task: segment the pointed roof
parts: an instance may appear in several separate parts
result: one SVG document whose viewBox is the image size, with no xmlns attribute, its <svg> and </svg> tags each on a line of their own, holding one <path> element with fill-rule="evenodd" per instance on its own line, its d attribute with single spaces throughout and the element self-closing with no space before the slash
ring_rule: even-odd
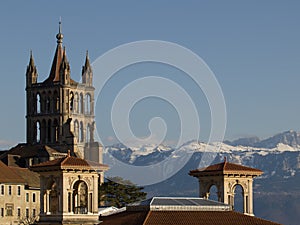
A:
<svg viewBox="0 0 300 225">
<path fill-rule="evenodd" d="M 97 171 L 99 170 L 104 171 L 108 170 L 109 167 L 107 165 L 98 163 L 96 162 L 85 160 L 80 158 L 74 157 L 70 155 L 70 151 L 68 151 L 68 155 L 64 157 L 55 159 L 55 160 L 48 161 L 34 165 L 30 168 L 34 171 L 43 171 L 58 170 L 62 170 L 66 169 L 71 170 L 75 169 L 84 170 L 90 170 Z"/>
<path fill-rule="evenodd" d="M 86 54 L 85 63 L 83 67 L 83 70 L 86 71 L 87 69 L 91 69 L 90 61 L 89 58 L 88 51 L 87 49 Z"/>
<path fill-rule="evenodd" d="M 214 173 L 228 174 L 229 173 L 244 173 L 256 175 L 260 175 L 264 172 L 261 170 L 241 165 L 228 162 L 225 156 L 225 158 L 224 162 L 208 166 L 209 167 L 199 168 L 195 170 L 191 170 L 188 174 L 192 176 L 197 175 L 202 175 L 209 173 L 209 174 Z"/>
<path fill-rule="evenodd" d="M 88 73 L 92 73 L 92 69 L 89 58 L 88 51 L 86 51 L 86 56 L 84 66 L 82 66 L 82 69 L 83 83 L 86 83 L 87 82 L 86 78 L 86 74 Z"/>
<path fill-rule="evenodd" d="M 36 72 L 36 67 L 34 61 L 32 50 L 30 52 L 30 58 L 29 63 L 27 67 L 27 72 Z"/>
<path fill-rule="evenodd" d="M 60 66 L 64 68 L 68 67 L 69 65 L 68 58 L 67 60 L 66 50 L 64 46 L 63 50 L 63 54 L 61 64 Z"/>
<path fill-rule="evenodd" d="M 57 45 L 53 60 L 49 76 L 44 82 L 44 83 L 53 82 L 59 81 L 59 74 L 60 66 L 62 62 L 64 51 L 63 47 L 62 46 L 63 35 L 61 32 L 61 22 L 59 22 L 59 32 L 56 36 L 57 40 Z"/>
<path fill-rule="evenodd" d="M 60 43 L 58 43 L 56 49 L 54 57 L 51 68 L 49 76 L 44 82 L 51 82 L 59 81 L 59 71 L 63 56 L 63 51 L 62 44 Z"/>
</svg>

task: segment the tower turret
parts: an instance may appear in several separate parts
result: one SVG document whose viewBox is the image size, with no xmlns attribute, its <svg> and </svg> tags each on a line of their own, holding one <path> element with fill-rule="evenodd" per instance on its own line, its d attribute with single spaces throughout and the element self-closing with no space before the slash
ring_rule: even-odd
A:
<svg viewBox="0 0 300 225">
<path fill-rule="evenodd" d="M 64 85 L 66 85 L 70 84 L 70 67 L 69 63 L 67 59 L 66 53 L 66 49 L 64 47 L 62 61 L 60 67 L 60 82 Z"/>
<path fill-rule="evenodd" d="M 38 75 L 37 70 L 35 65 L 33 55 L 31 50 L 30 53 L 30 58 L 29 63 L 27 67 L 26 74 L 26 86 L 29 87 L 33 84 L 37 83 L 37 79 Z"/>
<path fill-rule="evenodd" d="M 87 85 L 88 86 L 92 86 L 93 82 L 93 75 L 92 68 L 90 64 L 89 58 L 88 51 L 86 53 L 85 63 L 83 67 L 82 68 L 82 83 Z"/>
</svg>

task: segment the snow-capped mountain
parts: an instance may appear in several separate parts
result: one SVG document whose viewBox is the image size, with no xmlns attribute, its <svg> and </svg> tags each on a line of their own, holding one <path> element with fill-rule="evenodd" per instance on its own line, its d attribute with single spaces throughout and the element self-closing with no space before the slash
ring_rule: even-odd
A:
<svg viewBox="0 0 300 225">
<path fill-rule="evenodd" d="M 129 148 L 121 144 L 117 144 L 106 147 L 105 154 L 110 154 L 119 160 L 123 162 L 137 166 L 146 166 L 155 164 L 169 157 L 177 157 L 178 151 L 181 154 L 185 152 L 194 153 L 190 160 L 196 160 L 200 162 L 203 154 L 213 152 L 216 160 L 208 162 L 208 164 L 219 161 L 226 156 L 229 161 L 259 168 L 265 171 L 265 176 L 270 176 L 276 174 L 280 174 L 286 177 L 295 174 L 294 171 L 300 169 L 300 147 L 297 143 L 298 134 L 293 131 L 289 131 L 283 133 L 259 142 L 259 145 L 272 146 L 271 148 L 236 145 L 233 146 L 225 143 L 213 143 L 209 144 L 195 141 L 191 141 L 184 144 L 177 149 L 164 145 L 155 146 L 150 144 L 133 148 Z M 275 169 L 272 167 L 276 165 Z"/>
<path fill-rule="evenodd" d="M 298 148 L 300 145 L 300 133 L 292 130 L 290 130 L 285 132 L 277 134 L 269 138 L 262 140 L 261 140 L 257 137 L 250 137 L 242 138 L 232 141 L 225 141 L 224 143 L 234 146 L 239 146 L 239 145 L 255 147 L 268 148 L 273 148 L 277 146 L 280 143 L 292 146 Z"/>
<path fill-rule="evenodd" d="M 110 146 L 106 147 L 104 154 L 110 154 L 119 160 L 123 162 L 139 166 L 154 164 L 164 159 L 170 155 L 174 150 L 174 149 L 170 147 L 165 145 L 161 145 L 157 146 L 149 144 L 147 145 L 143 145 L 138 147 L 132 148 L 127 147 L 122 144 L 117 144 Z"/>
<path fill-rule="evenodd" d="M 198 196 L 198 183 L 195 178 L 188 176 L 188 172 L 199 167 L 199 163 L 204 159 L 205 154 L 213 153 L 213 158 L 206 163 L 212 164 L 222 162 L 225 156 L 228 161 L 260 169 L 265 173 L 262 176 L 256 179 L 254 189 L 255 195 L 255 214 L 260 217 L 277 221 L 286 224 L 298 224 L 299 218 L 297 218 L 299 211 L 291 213 L 291 205 L 295 208 L 300 209 L 300 133 L 293 131 L 287 131 L 263 140 L 256 138 L 245 138 L 230 142 L 218 143 L 213 143 L 209 144 L 195 141 L 188 142 L 176 149 L 166 145 L 149 145 L 133 148 L 129 148 L 121 144 L 106 147 L 104 154 L 108 154 L 112 155 L 120 161 L 137 166 L 142 166 L 153 165 L 169 157 L 180 157 L 180 154 L 193 152 L 191 157 L 181 170 L 171 177 L 164 181 L 153 185 L 144 187 L 149 196 Z M 275 213 L 280 211 L 281 214 Z"/>
</svg>

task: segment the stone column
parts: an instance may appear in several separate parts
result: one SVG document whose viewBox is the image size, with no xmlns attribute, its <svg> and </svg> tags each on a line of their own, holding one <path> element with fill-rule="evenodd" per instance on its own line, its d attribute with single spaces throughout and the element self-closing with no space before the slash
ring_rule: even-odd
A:
<svg viewBox="0 0 300 225">
<path fill-rule="evenodd" d="M 231 195 L 230 197 L 231 191 L 231 187 L 229 187 L 229 181 L 227 180 L 225 181 L 224 179 L 224 183 L 220 189 L 221 193 L 221 202 L 223 202 L 223 203 L 231 205 Z"/>
<path fill-rule="evenodd" d="M 67 213 L 68 213 L 68 192 L 67 188 L 68 182 L 65 172 L 63 175 L 64 177 L 61 178 L 61 185 L 60 189 L 61 187 L 60 207 L 60 211 L 62 214 Z"/>
<path fill-rule="evenodd" d="M 70 209 L 72 210 L 69 210 L 73 213 L 74 213 L 73 202 L 73 194 L 71 190 L 70 197 Z"/>
<path fill-rule="evenodd" d="M 245 192 L 244 190 L 243 197 L 243 212 L 244 214 L 248 214 L 249 213 L 248 210 L 249 209 L 248 206 L 248 196 Z"/>
<path fill-rule="evenodd" d="M 198 177 L 199 187 L 199 197 L 202 198 L 208 199 L 208 195 L 206 194 L 208 194 L 204 186 L 204 182 L 201 182 L 199 178 Z"/>
<path fill-rule="evenodd" d="M 50 190 L 46 190 L 46 214 L 51 214 L 50 211 Z"/>
<path fill-rule="evenodd" d="M 92 209 L 91 211 L 95 214 L 99 213 L 98 212 L 98 176 L 100 175 L 96 174 L 94 174 L 96 175 L 91 178 L 93 178 L 92 180 L 93 186 L 92 201 Z"/>
<path fill-rule="evenodd" d="M 248 194 L 249 192 L 248 201 L 248 214 L 252 216 L 254 216 L 253 209 L 253 181 L 254 180 L 250 179 L 248 181 Z"/>
<path fill-rule="evenodd" d="M 44 214 L 44 191 L 42 188 L 40 191 L 40 214 Z"/>
</svg>

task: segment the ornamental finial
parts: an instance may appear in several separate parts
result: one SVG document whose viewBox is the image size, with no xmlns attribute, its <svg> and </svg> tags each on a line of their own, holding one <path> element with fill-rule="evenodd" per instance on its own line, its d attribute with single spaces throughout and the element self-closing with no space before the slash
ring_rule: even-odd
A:
<svg viewBox="0 0 300 225">
<path fill-rule="evenodd" d="M 63 35 L 61 32 L 62 28 L 61 30 L 61 23 L 62 25 L 61 18 L 60 16 L 59 23 L 59 31 L 57 35 L 56 34 L 57 42 L 58 43 L 62 43 Z"/>
</svg>

